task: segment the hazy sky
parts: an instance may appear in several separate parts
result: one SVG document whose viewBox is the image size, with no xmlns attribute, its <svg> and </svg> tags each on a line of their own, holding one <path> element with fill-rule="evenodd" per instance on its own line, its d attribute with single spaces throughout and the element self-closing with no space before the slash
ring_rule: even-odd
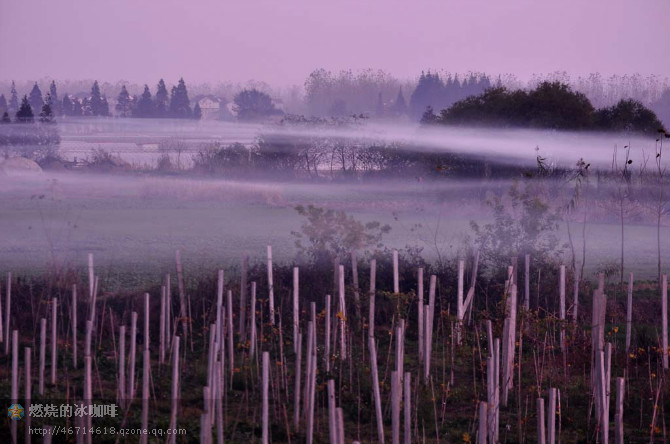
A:
<svg viewBox="0 0 670 444">
<path fill-rule="evenodd" d="M 0 0 L 0 80 L 26 80 L 44 77 L 78 79 L 125 80 L 153 84 L 161 76 L 173 84 L 180 75 L 190 82 L 263 80 L 275 85 L 301 84 L 312 69 L 383 69 L 401 78 L 413 78 L 423 69 L 442 69 L 454 72 L 481 71 L 492 73 L 513 73 L 524 79 L 535 73 L 547 73 L 560 70 L 576 75 L 599 71 L 604 74 L 641 73 L 670 77 L 670 0 L 574 0 L 410 1 L 230 0 L 139 0 Z"/>
</svg>

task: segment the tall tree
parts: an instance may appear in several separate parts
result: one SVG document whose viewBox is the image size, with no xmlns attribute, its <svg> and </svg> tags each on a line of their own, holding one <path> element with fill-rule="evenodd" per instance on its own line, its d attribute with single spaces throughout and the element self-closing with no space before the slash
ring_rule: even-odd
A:
<svg viewBox="0 0 670 444">
<path fill-rule="evenodd" d="M 33 110 L 33 113 L 39 112 L 44 104 L 43 96 L 39 87 L 36 82 L 30 92 L 29 99 L 29 103 Z"/>
<path fill-rule="evenodd" d="M 54 80 L 51 81 L 49 93 L 51 97 L 51 103 L 50 105 L 54 114 L 54 115 L 58 115 L 62 114 L 61 104 L 62 104 L 58 97 L 57 88 Z"/>
<path fill-rule="evenodd" d="M 12 81 L 10 98 L 9 107 L 9 112 L 11 113 L 15 113 L 17 112 L 19 108 L 18 97 L 14 81 Z"/>
<path fill-rule="evenodd" d="M 243 90 L 234 97 L 234 109 L 239 120 L 252 120 L 263 119 L 273 115 L 282 114 L 282 111 L 277 109 L 274 105 L 271 98 L 268 94 L 262 92 L 255 89 Z"/>
<path fill-rule="evenodd" d="M 160 79 L 158 83 L 155 98 L 155 117 L 168 117 L 169 96 L 164 80 Z M 149 89 L 146 87 L 145 91 Z"/>
<path fill-rule="evenodd" d="M 0 94 L 0 113 L 7 111 L 7 109 L 8 105 L 5 97 L 4 94 Z"/>
<path fill-rule="evenodd" d="M 88 103 L 88 114 L 95 116 L 105 116 L 109 115 L 109 108 L 106 100 L 101 94 L 99 85 L 96 79 L 93 85 L 91 91 L 91 96 Z"/>
<path fill-rule="evenodd" d="M 70 116 L 73 115 L 73 102 L 67 93 L 63 96 L 63 97 L 61 105 L 61 111 L 62 115 L 66 116 Z"/>
<path fill-rule="evenodd" d="M 39 115 L 39 121 L 42 123 L 55 123 L 54 115 L 51 104 L 52 100 L 50 94 L 48 93 L 44 104 Z"/>
<path fill-rule="evenodd" d="M 170 104 L 170 111 L 171 117 L 180 118 L 190 118 L 192 114 L 186 86 L 183 78 L 180 78 L 177 87 L 172 88 L 172 92 Z"/>
<path fill-rule="evenodd" d="M 132 103 L 131 98 L 127 90 L 125 85 L 123 85 L 119 94 L 117 98 L 117 102 L 115 108 L 116 112 L 119 117 L 131 117 L 131 107 Z"/>
<path fill-rule="evenodd" d="M 150 91 L 148 85 L 144 85 L 144 91 L 138 101 L 134 115 L 141 118 L 148 118 L 154 116 L 157 109 L 154 105 Z"/>
<path fill-rule="evenodd" d="M 392 109 L 393 113 L 397 116 L 405 115 L 407 112 L 407 105 L 402 91 L 402 87 L 399 87 L 398 95 Z"/>
<path fill-rule="evenodd" d="M 19 109 L 16 114 L 16 122 L 21 123 L 34 123 L 34 114 L 28 99 L 27 95 L 24 95 Z"/>
<path fill-rule="evenodd" d="M 202 111 L 200 106 L 198 102 L 196 102 L 193 112 L 193 118 L 196 120 L 200 120 L 202 117 Z"/>
</svg>

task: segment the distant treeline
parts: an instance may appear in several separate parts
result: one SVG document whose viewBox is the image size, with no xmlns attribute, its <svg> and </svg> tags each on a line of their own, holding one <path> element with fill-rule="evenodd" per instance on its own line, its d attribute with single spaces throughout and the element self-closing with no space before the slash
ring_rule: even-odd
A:
<svg viewBox="0 0 670 444">
<path fill-rule="evenodd" d="M 631 99 L 621 100 L 613 106 L 596 109 L 584 94 L 573 91 L 570 86 L 559 82 L 543 82 L 530 91 L 520 90 L 510 90 L 501 86 L 487 89 L 483 93 L 465 98 L 444 109 L 437 116 L 430 105 L 425 109 L 421 122 L 426 124 L 463 125 L 478 125 L 492 127 L 547 128 L 561 130 L 589 130 L 634 132 L 652 135 L 665 130 L 655 113 L 639 102 Z"/>
</svg>

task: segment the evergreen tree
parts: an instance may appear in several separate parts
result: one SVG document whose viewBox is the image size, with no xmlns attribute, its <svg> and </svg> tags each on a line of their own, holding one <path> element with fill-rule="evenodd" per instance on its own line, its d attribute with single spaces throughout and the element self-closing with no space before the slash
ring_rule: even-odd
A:
<svg viewBox="0 0 670 444">
<path fill-rule="evenodd" d="M 193 118 L 196 120 L 200 120 L 202 117 L 202 111 L 200 106 L 198 102 L 196 102 L 193 112 Z"/>
<path fill-rule="evenodd" d="M 397 116 L 401 116 L 406 114 L 407 112 L 407 105 L 404 96 L 403 97 L 402 87 L 400 87 L 399 90 L 398 95 L 395 102 L 393 106 L 393 113 Z"/>
<path fill-rule="evenodd" d="M 21 123 L 34 123 L 34 115 L 27 96 L 25 94 L 18 111 L 17 111 L 15 118 L 16 122 Z"/>
<path fill-rule="evenodd" d="M 438 122 L 438 117 L 434 112 L 433 108 L 429 105 L 430 106 L 427 106 L 422 116 L 420 121 L 421 123 L 427 125 L 434 124 Z"/>
<path fill-rule="evenodd" d="M 170 103 L 170 111 L 171 117 L 180 118 L 190 118 L 192 114 L 186 86 L 183 78 L 180 78 L 177 87 L 173 87 L 172 91 L 172 95 Z"/>
<path fill-rule="evenodd" d="M 51 102 L 52 102 L 50 94 L 48 93 L 44 104 L 39 115 L 39 121 L 42 123 L 55 123 L 53 109 L 52 111 Z"/>
<path fill-rule="evenodd" d="M 16 89 L 14 81 L 12 81 L 11 92 L 9 106 L 9 112 L 15 113 L 18 111 L 19 107 L 18 98 Z"/>
<path fill-rule="evenodd" d="M 6 110 L 3 114 L 1 120 L 0 118 L 0 123 L 11 123 L 11 120 L 8 112 Z"/>
<path fill-rule="evenodd" d="M 50 89 L 49 93 L 51 97 L 51 103 L 50 105 L 55 115 L 61 115 L 62 113 L 61 102 L 58 98 L 57 88 L 55 82 L 56 81 L 52 81 L 50 85 Z"/>
<path fill-rule="evenodd" d="M 109 113 L 109 108 L 105 98 L 101 94 L 98 82 L 96 80 L 92 87 L 91 92 L 91 96 L 88 102 L 87 114 L 94 116 L 107 116 Z"/>
<path fill-rule="evenodd" d="M 39 87 L 36 82 L 30 92 L 29 99 L 29 103 L 32 108 L 34 113 L 41 109 L 44 104 L 43 96 Z"/>
<path fill-rule="evenodd" d="M 144 85 L 144 91 L 137 103 L 136 109 L 134 115 L 141 118 L 148 118 L 153 116 L 156 110 L 148 85 Z"/>
<path fill-rule="evenodd" d="M 124 84 L 117 98 L 117 102 L 115 108 L 116 112 L 119 117 L 130 117 L 131 113 L 131 107 L 132 103 L 131 98 Z"/>
<path fill-rule="evenodd" d="M 384 106 L 381 92 L 379 92 L 376 107 L 376 116 L 381 118 L 384 114 Z"/>
<path fill-rule="evenodd" d="M 5 97 L 4 94 L 0 94 L 0 112 L 4 112 L 7 111 L 7 107 L 8 105 Z"/>
<path fill-rule="evenodd" d="M 73 97 L 72 102 L 73 103 L 72 114 L 74 116 L 83 116 L 84 114 L 84 104 L 77 97 Z"/>
<path fill-rule="evenodd" d="M 73 103 L 71 99 L 67 93 L 63 97 L 61 105 L 61 111 L 62 115 L 66 116 L 70 116 L 73 115 Z"/>
<path fill-rule="evenodd" d="M 168 117 L 169 96 L 164 80 L 160 78 L 157 88 L 155 99 L 155 117 Z M 143 117 L 148 117 L 147 115 Z"/>
</svg>

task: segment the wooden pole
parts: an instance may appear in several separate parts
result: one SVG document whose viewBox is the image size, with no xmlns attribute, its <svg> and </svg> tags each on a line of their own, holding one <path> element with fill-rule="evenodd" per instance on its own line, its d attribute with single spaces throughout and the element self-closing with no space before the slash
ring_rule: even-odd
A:
<svg viewBox="0 0 670 444">
<path fill-rule="evenodd" d="M 173 347 L 174 349 L 172 357 L 172 378 L 171 401 L 171 410 L 169 427 L 174 432 L 177 426 L 177 420 L 178 408 L 180 397 L 179 381 L 180 377 L 180 366 L 179 359 L 180 337 L 176 335 L 173 339 Z M 168 444 L 176 444 L 176 433 L 172 433 L 168 435 Z"/>
<path fill-rule="evenodd" d="M 335 383 L 333 379 L 329 379 L 327 382 L 328 398 L 329 429 L 329 439 L 330 444 L 338 444 L 337 422 L 336 406 L 335 395 Z"/>
<path fill-rule="evenodd" d="M 423 275 L 424 269 L 420 267 L 418 270 L 417 277 L 418 284 L 417 285 L 417 290 L 418 300 L 417 304 L 418 326 L 418 357 L 419 363 L 423 363 L 424 353 L 424 290 Z"/>
<path fill-rule="evenodd" d="M 57 362 L 57 314 L 58 298 L 52 298 L 52 310 L 51 325 L 52 329 L 51 340 L 51 384 L 54 385 L 56 384 Z"/>
<path fill-rule="evenodd" d="M 556 388 L 549 388 L 549 398 L 548 421 L 548 437 L 547 435 L 548 444 L 556 444 L 556 429 L 555 425 L 557 400 L 556 395 Z"/>
<path fill-rule="evenodd" d="M 31 356 L 32 349 L 29 347 L 25 347 L 24 350 L 25 374 L 25 392 L 24 396 L 25 400 L 25 408 L 28 412 L 30 409 L 32 394 L 32 381 L 31 360 L 32 354 Z M 31 423 L 31 418 L 29 414 L 24 415 L 25 421 L 25 437 L 24 441 L 28 444 L 31 442 L 31 435 L 30 431 Z"/>
<path fill-rule="evenodd" d="M 18 402 L 19 385 L 18 381 L 19 377 L 18 360 L 19 362 L 18 339 L 18 330 L 12 330 L 12 365 L 11 388 L 11 403 L 14 404 Z M 12 443 L 17 444 L 17 427 L 18 421 L 14 420 L 10 420 L 11 426 L 11 433 Z"/>
<path fill-rule="evenodd" d="M 92 392 L 92 358 L 89 354 L 84 357 L 85 364 L 84 385 L 84 404 L 88 405 L 92 404 L 93 399 Z M 90 429 L 92 425 L 92 418 L 89 412 L 85 419 L 86 427 Z M 89 432 L 86 436 L 86 440 L 87 444 L 92 444 L 92 434 Z M 87 333 L 90 337 L 91 331 L 89 328 L 89 333 Z"/>
<path fill-rule="evenodd" d="M 625 381 L 623 377 L 618 377 L 616 381 L 616 402 L 615 425 L 615 444 L 624 444 L 623 412 L 624 388 Z"/>
<path fill-rule="evenodd" d="M 405 372 L 403 381 L 404 385 L 404 400 L 403 404 L 404 412 L 404 444 L 411 444 L 411 435 L 412 437 L 411 428 L 411 372 Z"/>
<path fill-rule="evenodd" d="M 631 271 L 629 274 L 628 288 L 627 301 L 626 324 L 626 353 L 630 350 L 631 341 L 632 317 L 632 305 L 633 291 L 634 279 L 634 275 Z"/>
<path fill-rule="evenodd" d="M 119 379 L 118 394 L 117 394 L 121 408 L 125 408 L 126 390 L 126 371 L 125 367 L 126 341 L 126 326 L 122 325 L 119 329 Z"/>
<path fill-rule="evenodd" d="M 175 254 L 177 275 L 178 287 L 180 302 L 180 317 L 185 341 L 188 336 L 188 332 L 189 326 L 190 321 L 188 317 L 187 310 L 186 300 L 184 287 L 183 270 L 180 254 L 180 250 L 176 250 Z"/>
<path fill-rule="evenodd" d="M 143 374 L 142 397 L 141 427 L 144 430 L 148 429 L 149 403 L 150 365 L 150 351 L 147 345 L 143 352 Z M 143 433 L 140 440 L 142 444 L 148 444 L 148 435 Z"/>
<path fill-rule="evenodd" d="M 165 327 L 166 321 L 166 291 L 165 286 L 162 286 L 161 289 L 160 311 L 159 318 L 159 362 L 161 365 L 164 363 L 165 355 L 165 335 L 166 331 Z"/>
<path fill-rule="evenodd" d="M 94 266 L 93 255 L 92 253 L 88 253 L 88 271 L 89 293 L 89 300 L 90 302 L 93 298 L 94 290 Z"/>
<path fill-rule="evenodd" d="M 243 342 L 246 340 L 246 320 L 247 300 L 248 274 L 249 256 L 245 255 L 242 260 L 242 264 L 240 288 L 240 296 L 239 319 L 239 329 L 240 341 Z"/>
<path fill-rule="evenodd" d="M 458 264 L 458 273 L 457 296 L 457 320 L 458 322 L 456 328 L 456 342 L 459 346 L 461 343 L 461 328 L 462 322 L 464 318 L 464 261 L 459 259 Z"/>
<path fill-rule="evenodd" d="M 546 444 L 545 436 L 546 438 L 545 429 L 545 425 L 544 402 L 544 398 L 537 398 L 536 403 L 537 415 L 536 413 L 537 419 L 537 444 Z"/>
<path fill-rule="evenodd" d="M 378 441 L 380 444 L 384 444 L 384 427 L 382 415 L 382 411 L 380 391 L 378 375 L 376 347 L 374 337 L 369 336 L 368 341 L 370 360 L 371 367 L 372 385 L 374 398 L 376 419 L 378 436 Z"/>
<path fill-rule="evenodd" d="M 479 403 L 479 413 L 478 415 L 479 419 L 477 440 L 477 444 L 487 444 L 487 419 L 488 415 L 487 408 L 488 405 L 487 402 L 481 401 Z"/>
<path fill-rule="evenodd" d="M 12 275 L 10 271 L 7 273 L 6 294 L 6 300 L 5 323 L 5 337 L 9 338 L 10 331 L 11 313 L 11 279 Z M 5 355 L 9 354 L 9 339 L 5 343 Z"/>
<path fill-rule="evenodd" d="M 78 337 L 77 332 L 78 332 L 77 315 L 77 289 L 76 284 L 73 284 L 72 291 L 72 339 L 73 361 L 73 368 L 77 368 L 78 355 L 77 350 L 78 345 L 77 342 Z"/>
<path fill-rule="evenodd" d="M 44 379 L 46 355 L 46 322 L 47 322 L 45 318 L 41 318 L 40 323 L 40 351 L 39 374 L 39 380 L 38 391 L 40 396 L 43 396 L 44 392 Z"/>
<path fill-rule="evenodd" d="M 232 303 L 232 291 L 228 289 L 227 296 L 227 331 L 228 339 L 227 343 L 228 347 L 228 360 L 230 376 L 230 388 L 232 389 L 233 378 L 234 374 L 234 332 L 233 310 Z"/>
<path fill-rule="evenodd" d="M 393 250 L 393 283 L 394 293 L 396 294 L 400 293 L 399 286 L 399 269 L 398 256 L 398 252 L 397 250 Z"/>
<path fill-rule="evenodd" d="M 136 352 L 137 334 L 137 313 L 133 311 L 131 314 L 131 324 L 130 347 L 130 363 L 127 388 L 128 390 L 128 398 L 129 402 L 132 402 L 135 396 L 135 388 L 134 384 L 135 376 Z"/>
<path fill-rule="evenodd" d="M 311 364 L 310 368 L 309 385 L 309 399 L 307 411 L 307 444 L 312 444 L 313 440 L 314 422 L 315 397 L 316 389 L 317 347 L 316 323 L 312 322 L 311 331 L 312 341 L 312 345 L 308 351 L 311 356 L 310 360 Z"/>
<path fill-rule="evenodd" d="M 256 325 L 256 283 L 255 281 L 251 283 L 251 290 L 250 313 L 250 354 L 252 357 L 255 356 L 256 346 L 256 338 L 257 334 Z"/>
<path fill-rule="evenodd" d="M 267 247 L 267 274 L 268 280 L 269 302 L 269 313 L 271 325 L 275 325 L 274 313 L 275 315 L 274 296 L 273 276 L 272 257 L 272 248 L 269 244 Z"/>
<path fill-rule="evenodd" d="M 298 353 L 298 346 L 299 324 L 299 268 L 294 266 L 293 271 L 293 345 L 294 353 Z"/>
<path fill-rule="evenodd" d="M 330 372 L 330 365 L 331 355 L 330 351 L 331 337 L 331 295 L 327 294 L 325 298 L 325 327 L 324 350 L 324 358 L 326 370 L 327 373 Z"/>
<path fill-rule="evenodd" d="M 297 346 L 296 354 L 295 373 L 294 400 L 294 429 L 297 431 L 299 427 L 300 419 L 300 403 L 301 381 L 301 375 L 302 343 L 302 333 L 299 332 L 297 338 L 296 346 Z M 307 369 L 309 374 L 309 359 L 311 344 L 311 321 L 308 322 L 308 360 Z M 306 380 L 309 386 L 309 379 Z"/>
<path fill-rule="evenodd" d="M 269 401 L 268 397 L 269 385 L 269 352 L 265 351 L 262 354 L 262 444 L 269 444 Z M 268 250 L 269 254 L 270 250 Z"/>
<path fill-rule="evenodd" d="M 400 444 L 400 402 L 401 396 L 400 379 L 397 371 L 391 371 L 391 387 L 392 433 L 392 444 Z"/>
</svg>

